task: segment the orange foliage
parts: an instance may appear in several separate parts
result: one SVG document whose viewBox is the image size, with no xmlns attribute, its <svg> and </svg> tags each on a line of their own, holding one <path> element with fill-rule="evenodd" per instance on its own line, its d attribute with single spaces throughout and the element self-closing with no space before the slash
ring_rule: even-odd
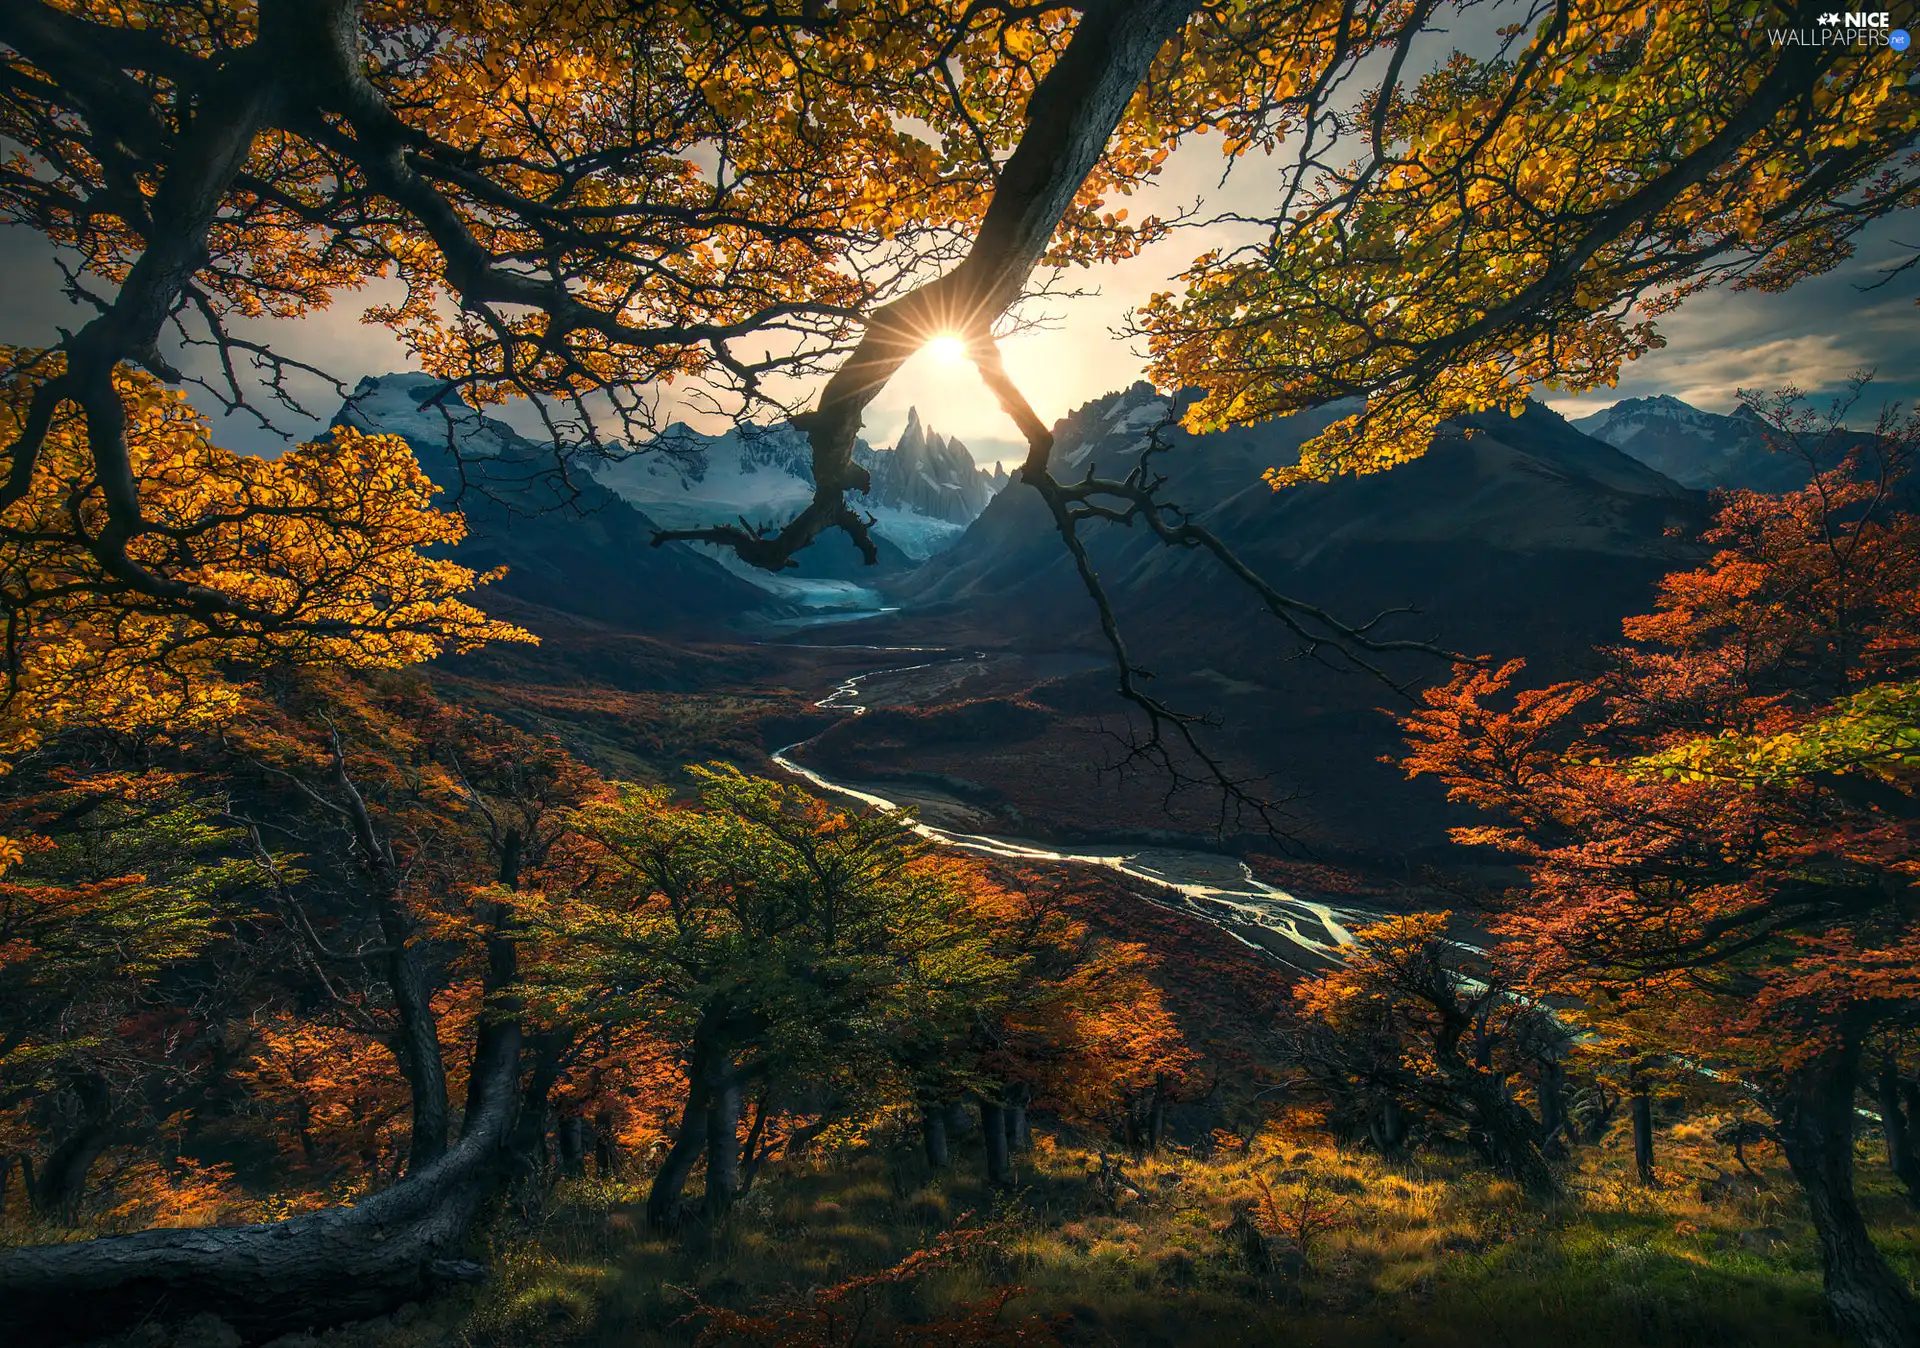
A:
<svg viewBox="0 0 1920 1348">
<path fill-rule="evenodd" d="M 1920 423 L 1886 418 L 1872 437 L 1813 422 L 1784 403 L 1772 408 L 1775 440 L 1808 453 L 1840 447 L 1804 489 L 1778 499 L 1744 491 L 1726 495 L 1707 540 L 1719 549 L 1707 565 L 1667 577 L 1653 613 L 1630 619 L 1611 674 L 1518 696 L 1511 711 L 1490 707 L 1520 671 L 1516 661 L 1493 673 L 1464 668 L 1406 721 L 1409 773 L 1441 776 L 1452 795 L 1492 813 L 1495 824 L 1458 831 L 1461 841 L 1496 844 L 1527 862 L 1532 893 L 1498 923 L 1506 966 L 1539 987 L 1574 990 L 1661 1046 L 1766 1073 L 1792 1072 L 1866 1026 L 1920 1012 L 1920 935 L 1905 897 L 1920 878 L 1920 762 L 1900 746 L 1915 735 L 1905 691 L 1920 674 L 1920 524 L 1903 495 Z M 1597 702 L 1605 714 L 1585 724 L 1579 714 Z"/>
</svg>

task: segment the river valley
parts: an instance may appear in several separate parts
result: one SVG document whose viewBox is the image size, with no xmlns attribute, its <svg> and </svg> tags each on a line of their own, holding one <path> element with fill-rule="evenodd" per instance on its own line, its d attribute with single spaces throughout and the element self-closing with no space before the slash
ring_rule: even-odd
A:
<svg viewBox="0 0 1920 1348">
<path fill-rule="evenodd" d="M 912 808 L 917 813 L 916 832 L 947 847 L 1021 863 L 1106 868 L 1141 884 L 1147 899 L 1206 921 L 1281 962 L 1305 969 L 1324 967 L 1351 939 L 1351 930 L 1384 914 L 1344 902 L 1338 905 L 1307 898 L 1262 881 L 1238 857 L 1191 848 L 1121 843 L 1062 846 L 968 829 L 967 820 L 983 816 L 962 801 L 935 790 L 837 778 L 801 761 L 811 739 L 787 745 L 772 756 L 775 764 L 821 790 L 885 811 Z M 913 706 L 952 699 L 1011 661 L 1024 661 L 1040 675 L 1088 668 L 1099 661 L 1080 654 L 1033 656 L 936 648 L 872 647 L 877 655 L 891 655 L 900 662 L 852 675 L 814 705 L 856 717 L 877 706 Z"/>
</svg>

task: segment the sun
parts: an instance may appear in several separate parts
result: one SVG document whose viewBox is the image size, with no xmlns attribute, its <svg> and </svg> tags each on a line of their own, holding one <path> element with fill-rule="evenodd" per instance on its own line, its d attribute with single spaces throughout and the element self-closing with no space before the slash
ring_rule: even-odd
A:
<svg viewBox="0 0 1920 1348">
<path fill-rule="evenodd" d="M 939 362 L 945 364 L 959 363 L 966 359 L 967 351 L 966 341 L 960 336 L 952 334 L 941 334 L 930 339 L 925 348 Z"/>
</svg>

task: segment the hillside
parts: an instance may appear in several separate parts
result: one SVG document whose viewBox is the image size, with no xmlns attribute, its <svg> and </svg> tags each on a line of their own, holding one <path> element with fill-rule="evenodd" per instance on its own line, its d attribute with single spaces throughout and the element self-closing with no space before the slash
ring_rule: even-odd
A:
<svg viewBox="0 0 1920 1348">
<path fill-rule="evenodd" d="M 1383 620 L 1381 634 L 1425 638 L 1466 654 L 1526 652 L 1549 675 L 1580 667 L 1594 646 L 1617 638 L 1620 617 L 1645 607 L 1654 580 L 1690 555 L 1682 537 L 1704 518 L 1705 499 L 1535 405 L 1517 419 L 1497 414 L 1447 429 L 1428 456 L 1387 473 L 1274 493 L 1259 479 L 1262 468 L 1289 462 L 1336 409 L 1203 437 L 1170 432 L 1167 498 L 1183 503 L 1279 589 L 1358 623 L 1388 610 L 1413 609 Z M 1449 814 L 1431 789 L 1409 787 L 1378 758 L 1398 748 L 1383 707 L 1404 705 L 1385 684 L 1308 658 L 1256 599 L 1199 553 L 1166 551 L 1140 531 L 1098 523 L 1087 527 L 1090 552 L 1122 618 L 1136 659 L 1156 674 L 1155 693 L 1178 706 L 1220 718 L 1213 740 L 1245 775 L 1271 775 L 1270 792 L 1293 797 L 1291 828 L 1318 850 L 1400 861 L 1439 849 Z M 1016 486 L 998 495 L 955 547 L 887 586 L 905 610 L 884 629 L 893 638 L 1041 651 L 1102 649 L 1091 607 L 1038 499 Z M 1024 814 L 1079 833 L 1104 816 L 1146 829 L 1160 811 L 1165 782 L 1098 779 L 1124 706 L 1111 695 L 1112 673 L 1099 670 L 1052 681 L 1033 696 L 1059 713 L 1054 733 L 1016 748 L 874 743 L 880 766 L 936 773 L 994 788 Z M 1123 473 L 1165 405 L 1145 384 L 1086 405 L 1057 426 L 1056 471 Z M 836 731 L 837 763 L 849 767 L 866 757 L 867 727 Z M 1396 678 L 1444 675 L 1444 661 L 1404 656 L 1386 663 Z M 1197 829 L 1213 822 L 1198 799 L 1174 826 Z"/>
<path fill-rule="evenodd" d="M 370 433 L 391 433 L 406 438 L 429 476 L 467 520 L 469 534 L 455 554 L 462 563 L 483 571 L 505 566 L 507 573 L 490 588 L 495 595 L 638 632 L 710 630 L 746 617 L 786 611 L 774 598 L 686 545 L 651 546 L 657 523 L 584 472 L 560 473 L 552 448 L 528 439 L 497 419 L 484 416 L 456 397 L 434 398 L 443 385 L 431 376 L 402 373 L 362 379 L 333 421 Z"/>
</svg>

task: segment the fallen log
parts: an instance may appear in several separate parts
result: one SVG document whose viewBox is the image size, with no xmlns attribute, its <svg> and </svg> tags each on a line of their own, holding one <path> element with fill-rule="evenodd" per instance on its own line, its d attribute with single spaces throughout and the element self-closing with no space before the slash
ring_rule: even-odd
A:
<svg viewBox="0 0 1920 1348">
<path fill-rule="evenodd" d="M 156 1230 L 71 1243 L 0 1250 L 0 1338 L 9 1343 L 59 1344 L 107 1334 L 142 1321 L 175 1321 L 208 1311 L 226 1321 L 249 1342 L 374 1317 L 458 1283 L 484 1278 L 484 1267 L 464 1257 L 467 1236 L 475 1218 L 502 1179 L 518 1101 L 519 1029 L 504 1026 L 486 1047 L 490 1061 L 474 1065 L 486 1085 L 458 1143 L 431 1165 L 360 1202 L 270 1223 L 234 1227 Z"/>
</svg>

